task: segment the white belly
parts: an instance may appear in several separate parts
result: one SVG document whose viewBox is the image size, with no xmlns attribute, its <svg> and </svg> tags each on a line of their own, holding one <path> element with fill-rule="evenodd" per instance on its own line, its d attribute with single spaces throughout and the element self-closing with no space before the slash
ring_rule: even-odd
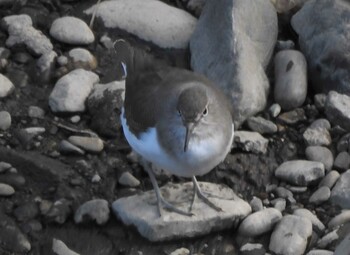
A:
<svg viewBox="0 0 350 255">
<path fill-rule="evenodd" d="M 226 146 L 220 148 L 220 142 L 215 140 L 199 142 L 190 144 L 188 149 L 186 152 L 182 152 L 181 157 L 177 158 L 167 154 L 165 150 L 161 146 L 158 141 L 158 138 L 156 128 L 150 128 L 145 132 L 141 134 L 138 138 L 133 134 L 130 131 L 124 117 L 124 109 L 122 109 L 121 118 L 122 125 L 125 137 L 132 148 L 139 154 L 147 160 L 159 167 L 170 172 L 171 173 L 178 176 L 189 177 L 196 175 L 201 175 L 205 174 L 211 170 L 225 158 L 231 147 L 233 137 L 233 133 Z"/>
</svg>

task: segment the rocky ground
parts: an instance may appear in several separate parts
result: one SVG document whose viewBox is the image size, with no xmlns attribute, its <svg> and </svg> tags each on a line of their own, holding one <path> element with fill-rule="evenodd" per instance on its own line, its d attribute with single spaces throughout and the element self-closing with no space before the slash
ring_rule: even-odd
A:
<svg viewBox="0 0 350 255">
<path fill-rule="evenodd" d="M 124 82 L 116 68 L 115 53 L 111 46 L 116 38 L 127 38 L 133 45 L 154 54 L 167 64 L 190 68 L 188 44 L 204 1 L 162 1 L 179 9 L 174 10 L 162 5 L 156 7 L 162 10 L 156 13 L 152 6 L 120 7 L 104 5 L 99 6 L 108 14 L 98 14 L 90 30 L 89 26 L 95 1 L 36 0 L 30 1 L 0 1 L 0 184 L 0 254 L 95 254 L 224 254 L 334 254 L 343 255 L 350 250 L 350 145 L 350 99 L 345 82 L 328 89 L 329 81 L 320 75 L 307 79 L 307 67 L 314 76 L 320 68 L 338 82 L 347 76 L 339 70 L 343 68 L 339 61 L 327 60 L 328 52 L 332 52 L 332 42 L 323 48 L 326 56 L 318 65 L 309 59 L 321 54 L 306 45 L 313 45 L 309 30 L 300 28 L 305 15 L 316 28 L 321 22 L 312 23 L 310 19 L 334 14 L 340 8 L 344 16 L 349 14 L 350 6 L 330 6 L 331 13 L 309 14 L 307 9 L 290 19 L 298 9 L 287 10 L 274 1 L 280 13 L 278 17 L 279 28 L 278 39 L 271 62 L 266 68 L 271 88 L 263 110 L 246 120 L 236 132 L 233 148 L 225 161 L 204 177 L 198 177 L 199 181 L 223 184 L 232 189 L 249 207 L 249 212 L 225 221 L 217 215 L 212 216 L 219 219 L 207 234 L 189 238 L 188 232 L 171 235 L 172 240 L 151 242 L 145 233 L 141 236 L 136 229 L 123 224 L 115 200 L 134 195 L 141 195 L 152 187 L 139 159 L 131 151 L 122 134 L 119 117 L 124 95 Z M 185 183 L 185 179 L 160 173 L 158 177 L 158 185 Z M 346 26 L 347 21 L 334 19 L 333 25 Z M 320 81 L 322 90 L 307 85 Z M 154 30 L 141 26 L 142 22 L 154 25 Z M 194 222 L 188 221 L 186 226 L 189 230 Z M 175 20 L 170 26 L 173 30 L 168 27 L 167 20 Z M 239 74 L 244 81 L 249 77 L 244 74 Z M 118 28 L 114 27 L 113 21 L 117 18 Z M 303 52 L 283 50 L 294 48 Z M 158 20 L 153 24 L 152 15 Z M 171 33 L 179 34 L 175 39 Z"/>
</svg>

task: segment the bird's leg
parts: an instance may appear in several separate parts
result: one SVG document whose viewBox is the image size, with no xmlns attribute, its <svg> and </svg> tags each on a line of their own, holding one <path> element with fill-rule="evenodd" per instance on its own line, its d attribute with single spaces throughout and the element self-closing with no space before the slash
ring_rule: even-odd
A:
<svg viewBox="0 0 350 255">
<path fill-rule="evenodd" d="M 193 192 L 194 192 L 190 208 L 190 211 L 192 211 L 193 206 L 196 196 L 199 198 L 208 205 L 214 209 L 219 212 L 224 210 L 217 206 L 208 199 L 201 190 L 197 181 L 194 175 L 193 177 L 192 177 L 193 187 Z"/>
<path fill-rule="evenodd" d="M 164 199 L 162 195 L 159 187 L 156 180 L 155 176 L 151 167 L 150 163 L 146 163 L 144 167 L 147 172 L 149 176 L 156 194 L 157 199 L 157 203 L 158 211 L 160 217 L 162 216 L 163 208 L 168 209 L 166 210 L 170 211 L 183 215 L 188 216 L 192 216 L 193 214 L 189 212 L 186 212 L 177 208 Z"/>
</svg>

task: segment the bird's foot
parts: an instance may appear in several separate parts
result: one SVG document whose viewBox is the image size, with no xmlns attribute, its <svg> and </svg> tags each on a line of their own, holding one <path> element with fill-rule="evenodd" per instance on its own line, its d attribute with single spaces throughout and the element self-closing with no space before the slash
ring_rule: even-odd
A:
<svg viewBox="0 0 350 255">
<path fill-rule="evenodd" d="M 192 211 L 196 196 L 209 206 L 218 212 L 222 212 L 223 210 L 208 199 L 208 198 L 201 190 L 197 181 L 195 177 L 193 175 L 192 179 L 193 183 L 193 196 L 189 211 L 191 212 Z M 210 193 L 210 196 L 217 197 L 219 196 L 211 195 Z"/>
<path fill-rule="evenodd" d="M 157 201 L 158 211 L 158 212 L 161 218 L 163 214 L 163 208 L 169 211 L 177 213 L 181 215 L 187 216 L 191 216 L 195 215 L 193 213 L 184 211 L 176 207 L 167 201 L 166 201 L 161 195 Z"/>
</svg>

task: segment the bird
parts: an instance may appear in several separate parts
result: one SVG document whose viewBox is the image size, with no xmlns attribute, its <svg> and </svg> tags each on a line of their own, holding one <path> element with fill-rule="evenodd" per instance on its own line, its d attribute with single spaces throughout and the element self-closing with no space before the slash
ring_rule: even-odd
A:
<svg viewBox="0 0 350 255">
<path fill-rule="evenodd" d="M 147 162 L 144 167 L 149 176 L 156 195 L 158 213 L 161 217 L 165 210 L 188 216 L 193 216 L 192 209 L 196 196 L 210 207 L 217 211 L 223 210 L 208 199 L 207 195 L 201 190 L 196 178 L 207 173 L 224 160 L 231 149 L 234 133 L 234 126 L 230 105 L 222 91 L 211 81 L 203 75 L 189 70 L 170 66 L 157 62 L 151 54 L 134 47 L 127 41 L 123 39 L 115 40 L 114 47 L 117 57 L 118 68 L 122 68 L 125 78 L 125 98 L 120 117 L 124 135 L 131 148 Z M 188 211 L 182 210 L 165 200 L 161 193 L 152 168 L 152 164 L 158 168 L 163 169 L 174 175 L 181 177 L 191 178 L 193 183 L 193 197 Z"/>
</svg>

